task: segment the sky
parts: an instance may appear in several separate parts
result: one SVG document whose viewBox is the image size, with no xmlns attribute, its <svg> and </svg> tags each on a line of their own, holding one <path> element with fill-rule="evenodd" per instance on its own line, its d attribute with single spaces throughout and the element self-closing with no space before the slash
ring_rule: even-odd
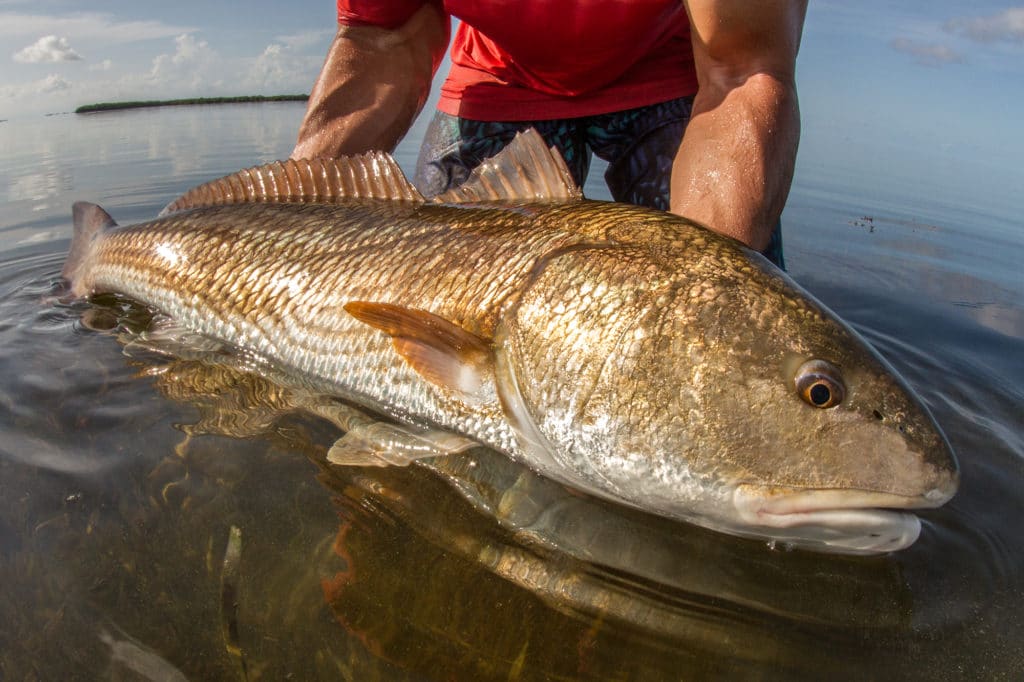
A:
<svg viewBox="0 0 1024 682">
<path fill-rule="evenodd" d="M 308 92 L 336 29 L 334 8 L 330 0 L 275 2 L 217 3 L 177 0 L 173 3 L 117 0 L 0 0 L 0 119 L 70 111 L 82 104 L 106 101 L 248 94 L 292 94 Z"/>
<path fill-rule="evenodd" d="M 1024 3 L 981 1 L 967 3 L 938 0 L 927 3 L 893 3 L 881 1 L 811 0 L 797 68 L 803 124 L 802 154 L 810 165 L 840 156 L 870 168 L 872 163 L 928 163 L 932 173 L 991 173 L 1022 194 L 1024 150 Z M 118 0 L 0 0 L 0 120 L 70 111 L 82 104 L 105 101 L 247 94 L 308 93 L 335 29 L 335 8 L 330 0 L 251 1 L 244 3 L 212 3 L 189 0 L 159 3 Z M 901 156 L 892 150 L 912 151 Z"/>
<path fill-rule="evenodd" d="M 988 172 L 1014 185 L 1019 203 L 1024 204 L 1024 78 L 1024 5 L 986 0 L 964 3 L 943 0 L 927 3 L 846 2 L 841 0 L 811 0 L 797 65 L 803 129 L 802 145 L 822 150 L 826 161 L 841 154 L 869 166 L 873 157 L 886 164 L 933 162 L 927 171 L 957 174 Z M 970 168 L 958 167 L 964 161 Z"/>
</svg>

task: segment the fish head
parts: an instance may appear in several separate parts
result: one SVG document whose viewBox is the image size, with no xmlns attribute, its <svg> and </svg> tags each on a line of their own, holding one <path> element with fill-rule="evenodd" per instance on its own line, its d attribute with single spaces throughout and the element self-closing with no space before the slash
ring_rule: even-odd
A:
<svg viewBox="0 0 1024 682">
<path fill-rule="evenodd" d="M 729 240 L 713 239 L 683 253 L 667 254 L 636 247 L 574 247 L 548 259 L 503 324 L 498 362 L 499 389 L 523 441 L 544 470 L 573 485 L 637 507 L 729 533 L 827 552 L 867 554 L 900 550 L 917 540 L 921 522 L 911 510 L 940 506 L 955 494 L 960 474 L 951 448 L 924 404 L 881 356 L 847 324 L 759 255 Z"/>
</svg>

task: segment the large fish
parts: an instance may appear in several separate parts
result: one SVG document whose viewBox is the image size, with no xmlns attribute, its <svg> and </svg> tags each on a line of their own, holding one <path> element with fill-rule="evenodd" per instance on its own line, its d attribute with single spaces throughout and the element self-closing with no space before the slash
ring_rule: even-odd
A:
<svg viewBox="0 0 1024 682">
<path fill-rule="evenodd" d="M 308 388 L 387 415 L 405 427 L 365 418 L 343 421 L 348 432 L 330 452 L 333 462 L 404 461 L 485 444 L 557 481 L 616 501 L 721 531 L 833 552 L 872 553 L 902 549 L 917 539 L 921 523 L 911 510 L 939 506 L 954 496 L 959 476 L 955 458 L 931 415 L 890 366 L 851 329 L 758 253 L 678 216 L 628 205 L 583 200 L 559 157 L 531 131 L 476 170 L 465 185 L 432 201 L 423 200 L 386 153 L 328 161 L 289 161 L 243 171 L 188 192 L 153 221 L 121 228 L 94 204 L 75 204 L 75 235 L 63 273 L 76 296 L 113 291 L 147 303 L 193 332 L 229 345 Z"/>
</svg>

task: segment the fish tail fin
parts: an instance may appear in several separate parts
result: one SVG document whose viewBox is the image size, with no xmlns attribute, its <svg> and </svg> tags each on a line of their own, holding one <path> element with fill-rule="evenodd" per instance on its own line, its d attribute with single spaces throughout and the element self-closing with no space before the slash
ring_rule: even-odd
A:
<svg viewBox="0 0 1024 682">
<path fill-rule="evenodd" d="M 62 277 L 69 281 L 72 293 L 78 297 L 87 294 L 87 287 L 82 280 L 83 271 L 95 246 L 104 233 L 116 226 L 116 222 L 104 209 L 93 203 L 78 201 L 73 206 L 73 219 L 74 231 L 68 255 L 61 273 Z"/>
</svg>

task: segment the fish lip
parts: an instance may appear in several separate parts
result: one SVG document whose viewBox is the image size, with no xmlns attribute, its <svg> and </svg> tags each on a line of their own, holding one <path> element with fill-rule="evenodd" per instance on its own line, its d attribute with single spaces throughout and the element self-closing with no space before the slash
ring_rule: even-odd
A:
<svg viewBox="0 0 1024 682">
<path fill-rule="evenodd" d="M 911 510 L 936 507 L 948 500 L 955 491 L 936 489 L 919 496 L 906 496 L 880 492 L 836 489 L 808 489 L 765 487 L 741 483 L 734 491 L 733 502 L 740 518 L 746 526 L 746 534 L 817 551 L 845 554 L 878 554 L 901 550 L 913 544 L 920 534 L 920 520 Z"/>
<path fill-rule="evenodd" d="M 797 515 L 831 510 L 835 511 L 866 510 L 872 509 L 907 510 L 939 507 L 955 494 L 956 487 L 944 490 L 937 487 L 918 496 L 909 496 L 868 490 L 830 489 L 811 489 L 772 487 L 762 487 L 749 484 L 740 484 L 736 489 L 734 501 L 741 510 L 759 515 L 780 516 Z"/>
</svg>

